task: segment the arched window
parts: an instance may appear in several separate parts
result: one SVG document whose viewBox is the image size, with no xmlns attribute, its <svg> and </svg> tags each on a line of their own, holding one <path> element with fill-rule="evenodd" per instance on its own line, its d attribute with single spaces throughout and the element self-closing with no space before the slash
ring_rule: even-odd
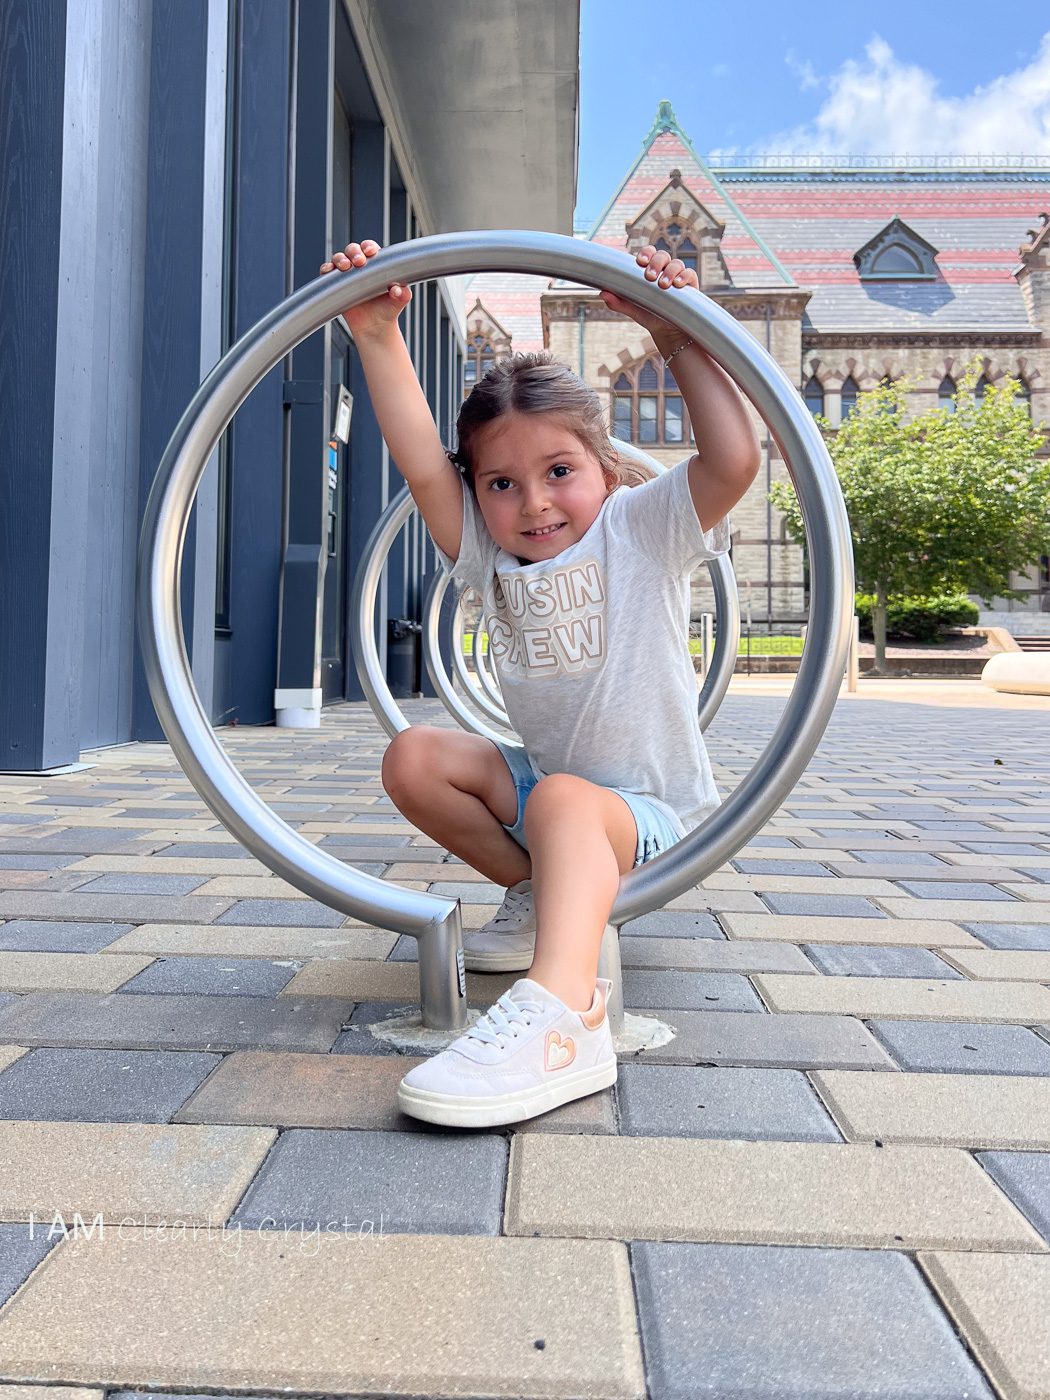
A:
<svg viewBox="0 0 1050 1400">
<path fill-rule="evenodd" d="M 803 395 L 807 408 L 814 416 L 824 414 L 825 404 L 823 386 L 814 374 L 809 379 L 804 388 Z"/>
<path fill-rule="evenodd" d="M 1018 382 L 1017 398 L 1024 406 L 1030 419 L 1032 415 L 1031 396 L 1031 390 L 1023 374 L 1019 373 L 1016 377 Z"/>
<path fill-rule="evenodd" d="M 464 383 L 468 390 L 491 369 L 495 361 L 495 350 L 488 337 L 479 332 L 468 340 L 464 365 Z"/>
<path fill-rule="evenodd" d="M 626 374 L 621 374 L 613 384 L 613 436 L 625 441 L 631 441 L 633 436 L 632 421 L 632 385 Z"/>
<path fill-rule="evenodd" d="M 897 242 L 889 245 L 875 256 L 870 267 L 870 274 L 881 276 L 914 276 L 922 274 L 923 268 L 919 260 L 912 251 Z"/>
<path fill-rule="evenodd" d="M 842 384 L 841 393 L 841 422 L 845 422 L 856 409 L 859 390 L 855 379 L 850 374 Z"/>
<path fill-rule="evenodd" d="M 653 358 L 647 358 L 634 367 L 626 369 L 617 376 L 612 385 L 612 433 L 619 439 L 647 445 L 676 444 L 685 442 L 687 430 L 681 393 L 670 371 L 666 368 L 661 371 Z"/>
<path fill-rule="evenodd" d="M 954 412 L 956 407 L 955 398 L 957 387 L 953 378 L 946 374 L 938 387 L 938 406 L 950 412 Z"/>
<path fill-rule="evenodd" d="M 986 374 L 982 373 L 974 389 L 974 396 L 978 403 L 982 402 L 987 388 L 991 387 L 991 383 Z"/>
<path fill-rule="evenodd" d="M 653 240 L 655 248 L 668 252 L 682 261 L 685 267 L 699 274 L 698 250 L 690 235 L 690 231 L 677 221 L 670 221 L 661 226 Z"/>
</svg>

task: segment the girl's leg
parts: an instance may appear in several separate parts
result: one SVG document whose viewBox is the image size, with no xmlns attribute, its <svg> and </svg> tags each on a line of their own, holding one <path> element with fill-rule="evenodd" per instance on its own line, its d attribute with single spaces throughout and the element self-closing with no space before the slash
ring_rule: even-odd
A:
<svg viewBox="0 0 1050 1400">
<path fill-rule="evenodd" d="M 638 834 L 633 814 L 622 798 L 602 787 L 568 774 L 554 774 L 540 780 L 529 796 L 525 811 L 526 832 L 532 858 L 532 882 L 537 918 L 536 954 L 528 975 L 557 996 L 573 1011 L 588 1010 L 593 998 L 600 944 L 618 889 L 620 875 L 634 867 Z"/>
<path fill-rule="evenodd" d="M 512 824 L 517 816 L 517 792 L 505 759 L 493 743 L 481 737 L 423 726 L 414 726 L 398 735 L 390 744 L 383 758 L 382 777 L 384 788 L 398 809 L 421 830 L 494 882 L 508 887 L 528 878 L 531 872 L 530 856 L 504 829 L 501 823 Z"/>
</svg>

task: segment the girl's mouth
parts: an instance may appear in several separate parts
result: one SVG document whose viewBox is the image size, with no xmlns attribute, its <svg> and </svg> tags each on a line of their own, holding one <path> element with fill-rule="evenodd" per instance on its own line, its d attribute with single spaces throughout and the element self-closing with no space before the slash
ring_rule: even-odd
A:
<svg viewBox="0 0 1050 1400">
<path fill-rule="evenodd" d="M 565 522 L 561 522 L 556 525 L 548 526 L 523 532 L 526 537 L 534 539 L 541 539 L 546 538 L 556 533 L 564 526 Z"/>
</svg>

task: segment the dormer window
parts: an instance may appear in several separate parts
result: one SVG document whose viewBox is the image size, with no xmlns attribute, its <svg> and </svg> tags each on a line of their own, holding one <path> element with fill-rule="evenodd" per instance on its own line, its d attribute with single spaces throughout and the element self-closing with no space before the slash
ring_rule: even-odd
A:
<svg viewBox="0 0 1050 1400">
<path fill-rule="evenodd" d="M 935 259 L 938 251 L 899 218 L 895 218 L 853 255 L 862 282 L 935 280 L 938 275 Z"/>
<path fill-rule="evenodd" d="M 654 241 L 654 246 L 659 250 L 666 251 L 674 258 L 679 258 L 687 269 L 699 273 L 697 245 L 690 236 L 690 231 L 677 221 L 671 221 L 664 224 L 659 231 Z"/>
</svg>

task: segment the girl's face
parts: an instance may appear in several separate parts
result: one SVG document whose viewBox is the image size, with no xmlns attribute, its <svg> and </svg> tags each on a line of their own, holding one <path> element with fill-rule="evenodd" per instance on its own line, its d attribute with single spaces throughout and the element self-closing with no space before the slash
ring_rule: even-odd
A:
<svg viewBox="0 0 1050 1400">
<path fill-rule="evenodd" d="M 507 412 L 476 434 L 474 484 L 477 501 L 490 535 L 499 546 L 525 564 L 553 558 L 582 538 L 594 521 L 611 487 L 597 458 L 556 414 Z"/>
</svg>

